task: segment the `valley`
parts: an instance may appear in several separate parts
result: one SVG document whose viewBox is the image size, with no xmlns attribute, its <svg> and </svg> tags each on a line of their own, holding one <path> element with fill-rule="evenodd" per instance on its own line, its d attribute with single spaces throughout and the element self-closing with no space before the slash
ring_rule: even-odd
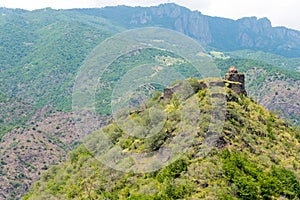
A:
<svg viewBox="0 0 300 200">
<path fill-rule="evenodd" d="M 198 198 L 242 199 L 279 198 L 284 196 L 288 199 L 300 198 L 299 173 L 300 75 L 300 32 L 282 27 L 273 27 L 267 18 L 248 17 L 237 20 L 207 16 L 197 11 L 193 11 L 175 4 L 163 4 L 147 8 L 122 6 L 85 9 L 54 9 L 48 8 L 30 11 L 19 9 L 0 8 L 0 143 L 0 199 L 20 199 L 25 195 L 24 199 L 95 199 L 99 198 L 116 199 L 155 199 Z M 149 63 L 157 65 L 157 72 L 164 69 L 172 69 L 197 86 L 194 97 L 202 114 L 197 123 L 194 142 L 177 161 L 154 172 L 142 174 L 123 173 L 110 168 L 97 160 L 83 143 L 83 139 L 90 135 L 100 137 L 99 132 L 104 131 L 124 152 L 145 153 L 167 146 L 178 136 L 178 126 L 184 126 L 188 132 L 191 125 L 182 123 L 180 116 L 182 102 L 175 98 L 165 104 L 159 100 L 165 87 L 154 83 L 140 87 L 144 90 L 143 97 L 132 96 L 131 118 L 141 125 L 147 125 L 150 119 L 148 113 L 152 105 L 161 106 L 167 113 L 167 120 L 162 130 L 157 135 L 144 139 L 126 135 L 112 117 L 111 99 L 116 86 L 129 71 Z M 142 48 L 119 56 L 103 73 L 98 83 L 95 95 L 95 110 L 86 110 L 79 114 L 74 112 L 72 95 L 78 72 L 98 45 L 117 34 L 134 28 L 157 27 L 173 30 L 190 37 L 201 44 L 204 50 L 203 55 L 207 55 L 223 77 L 231 66 L 235 66 L 240 72 L 245 74 L 245 85 L 248 97 L 238 94 L 226 87 L 226 119 L 222 131 L 208 156 L 200 156 L 213 107 L 209 99 L 210 91 L 197 85 L 203 77 L 186 59 L 164 49 L 150 48 Z M 88 128 L 86 132 L 78 132 L 80 124 Z M 284 186 L 294 184 L 293 189 Z M 232 170 L 239 171 L 233 175 Z"/>
</svg>

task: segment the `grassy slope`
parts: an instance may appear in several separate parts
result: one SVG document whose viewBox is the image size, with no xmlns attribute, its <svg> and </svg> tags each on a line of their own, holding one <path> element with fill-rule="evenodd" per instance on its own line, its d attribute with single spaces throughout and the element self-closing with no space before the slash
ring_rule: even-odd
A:
<svg viewBox="0 0 300 200">
<path fill-rule="evenodd" d="M 175 162 L 155 172 L 142 174 L 124 173 L 109 168 L 93 158 L 92 154 L 83 145 L 70 153 L 70 161 L 54 167 L 42 174 L 41 178 L 24 198 L 27 199 L 39 199 L 43 198 L 64 199 L 174 199 L 182 198 L 197 199 L 266 199 L 283 197 L 292 199 L 300 197 L 299 166 L 299 131 L 287 126 L 285 122 L 266 110 L 251 99 L 243 96 L 237 96 L 232 90 L 227 90 L 227 98 L 232 100 L 227 102 L 226 109 L 226 120 L 221 134 L 215 146 L 209 154 L 202 158 L 200 150 L 209 124 L 209 117 L 212 110 L 207 90 L 200 90 L 194 96 L 200 109 L 201 114 L 197 128 L 197 136 L 194 140 L 192 147 Z M 148 106 L 155 104 L 161 104 L 167 112 L 168 118 L 164 128 L 155 136 L 145 139 L 140 139 L 128 136 L 114 123 L 102 129 L 108 136 L 125 151 L 140 152 L 146 152 L 165 146 L 178 134 L 177 127 L 181 120 L 180 115 L 181 105 L 175 97 L 166 105 L 159 103 L 158 95 L 148 102 Z M 147 122 L 147 110 L 138 114 L 132 114 L 131 118 L 142 124 Z M 189 126 L 182 125 L 185 131 L 189 132 Z"/>
</svg>

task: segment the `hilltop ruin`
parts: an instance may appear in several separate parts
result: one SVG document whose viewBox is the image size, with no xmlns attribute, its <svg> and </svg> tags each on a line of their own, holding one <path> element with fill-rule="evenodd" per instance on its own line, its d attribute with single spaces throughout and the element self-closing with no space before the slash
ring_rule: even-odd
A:
<svg viewBox="0 0 300 200">
<path fill-rule="evenodd" d="M 208 84 L 211 88 L 212 86 L 223 87 L 225 86 L 233 90 L 236 94 L 241 95 L 247 96 L 247 93 L 245 87 L 245 74 L 241 73 L 239 73 L 237 69 L 233 66 L 231 66 L 225 76 L 224 79 L 210 80 L 209 79 L 204 81 L 203 80 L 199 81 L 195 84 L 195 82 L 192 86 L 195 91 L 196 92 L 200 90 L 201 89 L 208 88 Z M 166 88 L 165 87 L 163 97 L 160 99 L 169 100 L 172 98 L 173 93 L 181 91 L 184 83 L 179 83 L 171 87 Z"/>
</svg>

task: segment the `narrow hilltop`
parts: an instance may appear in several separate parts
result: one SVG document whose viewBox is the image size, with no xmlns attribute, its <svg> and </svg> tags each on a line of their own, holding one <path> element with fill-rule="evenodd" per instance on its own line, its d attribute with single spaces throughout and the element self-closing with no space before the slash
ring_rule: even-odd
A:
<svg viewBox="0 0 300 200">
<path fill-rule="evenodd" d="M 155 93 L 151 99 L 138 110 L 121 111 L 115 121 L 90 135 L 83 144 L 69 154 L 69 161 L 57 166 L 52 167 L 41 175 L 40 180 L 36 182 L 24 199 L 296 199 L 300 198 L 300 187 L 299 176 L 300 168 L 299 153 L 300 131 L 288 125 L 274 114 L 269 112 L 246 95 L 244 84 L 244 75 L 238 72 L 235 68 L 231 68 L 224 79 L 188 79 L 165 89 L 163 93 Z M 157 154 L 161 162 L 152 162 L 152 154 Z M 170 149 L 175 150 L 166 156 L 165 152 Z M 186 92 L 191 85 L 192 93 Z M 106 138 L 111 142 L 111 146 L 107 145 Z M 133 155 L 140 155 L 139 159 Z M 161 110 L 152 110 L 159 107 Z"/>
</svg>

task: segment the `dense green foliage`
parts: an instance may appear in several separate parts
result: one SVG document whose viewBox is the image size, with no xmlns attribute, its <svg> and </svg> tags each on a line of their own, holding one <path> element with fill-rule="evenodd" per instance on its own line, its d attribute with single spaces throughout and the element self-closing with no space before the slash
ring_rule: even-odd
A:
<svg viewBox="0 0 300 200">
<path fill-rule="evenodd" d="M 87 17 L 76 15 L 70 11 L 57 11 L 51 10 L 39 10 L 31 12 L 26 12 L 22 14 L 8 14 L 1 16 L 0 25 L 0 35 L 1 33 L 0 48 L 2 52 L 0 63 L 1 72 L 0 81 L 0 91 L 4 92 L 10 96 L 19 96 L 39 107 L 51 104 L 56 108 L 62 110 L 71 110 L 71 93 L 77 71 L 88 54 L 97 44 L 116 32 L 117 28 L 101 19 L 90 19 Z"/>
<path fill-rule="evenodd" d="M 223 152 L 223 174 L 225 178 L 229 183 L 231 192 L 235 192 L 237 196 L 243 199 L 268 199 L 277 198 L 283 196 L 289 199 L 295 199 L 300 197 L 300 183 L 297 177 L 293 172 L 282 167 L 273 166 L 267 171 L 260 167 L 255 163 L 250 161 L 247 157 L 243 155 L 239 152 L 230 152 L 227 150 Z M 224 195 L 225 200 L 229 196 L 230 199 L 230 195 Z"/>
<path fill-rule="evenodd" d="M 197 70 L 182 58 L 172 53 L 152 48 L 142 50 L 138 50 L 127 55 L 123 55 L 111 64 L 103 73 L 99 81 L 99 82 L 103 83 L 98 88 L 96 94 L 97 108 L 97 112 L 101 114 L 111 114 L 111 106 L 112 92 L 122 77 L 127 73 L 135 73 L 134 76 L 139 78 L 138 70 L 130 71 L 136 67 L 139 67 L 150 63 L 153 65 L 157 65 L 161 66 L 161 69 L 166 68 L 172 68 L 184 78 L 192 77 L 196 77 L 200 78 L 201 76 Z M 153 83 L 147 87 L 150 87 L 145 95 L 149 97 L 154 91 L 162 91 L 163 87 L 159 85 Z M 167 76 L 163 78 L 167 80 L 171 78 L 167 77 Z M 136 104 L 138 105 L 143 102 L 137 102 Z"/>
<path fill-rule="evenodd" d="M 94 153 L 90 151 L 83 145 L 71 152 L 69 162 L 51 168 L 41 176 L 24 199 L 56 198 L 61 199 L 183 199 L 268 199 L 284 197 L 288 199 L 298 198 L 300 194 L 299 169 L 299 132 L 295 129 L 287 126 L 283 121 L 267 111 L 252 100 L 244 96 L 238 96 L 232 90 L 227 90 L 227 99 L 231 99 L 226 106 L 226 120 L 222 132 L 210 153 L 203 157 L 201 149 L 205 147 L 202 145 L 209 124 L 211 109 L 209 91 L 204 89 L 199 91 L 192 97 L 197 99 L 201 114 L 197 130 L 197 135 L 189 149 L 174 162 L 154 172 L 149 173 L 137 174 L 130 172 L 126 173 L 114 170 L 98 160 L 94 158 Z M 166 104 L 158 99 L 159 95 L 155 95 L 148 103 L 144 112 L 131 112 L 130 118 L 140 125 L 149 123 L 148 109 L 157 104 L 164 107 L 168 117 L 163 129 L 151 137 L 141 138 L 127 135 L 115 122 L 103 128 L 103 132 L 110 138 L 114 145 L 119 145 L 124 152 L 135 152 L 146 153 L 168 145 L 178 133 L 178 124 L 188 133 L 191 129 L 187 124 L 182 124 L 181 111 L 183 103 L 178 102 L 176 95 Z M 101 132 L 96 132 L 89 139 L 90 145 L 97 145 L 99 141 L 96 136 Z M 192 79 L 193 86 L 198 84 Z M 190 98 L 184 101 L 191 103 Z"/>
<path fill-rule="evenodd" d="M 0 63 L 0 91 L 10 96 L 20 97 L 38 107 L 50 105 L 55 109 L 66 111 L 71 111 L 71 97 L 73 84 L 78 70 L 91 50 L 102 41 L 112 35 L 128 28 L 141 27 L 152 25 L 174 29 L 174 21 L 178 18 L 166 15 L 164 19 L 157 15 L 150 24 L 130 24 L 132 12 L 139 13 L 147 8 L 132 8 L 119 6 L 115 8 L 61 10 L 43 9 L 30 12 L 19 10 L 1 9 L 2 14 L 0 18 L 0 47 L 2 51 Z M 146 50 L 135 56 L 122 55 L 105 73 L 100 81 L 106 82 L 97 95 L 97 102 L 99 102 L 97 109 L 98 113 L 105 114 L 110 114 L 110 106 L 111 89 L 123 74 L 135 66 L 148 63 L 170 64 L 164 63 L 167 58 L 176 56 L 166 52 L 150 51 Z M 241 71 L 245 71 L 255 66 L 267 70 L 268 76 L 262 74 L 255 85 L 249 84 L 247 90 L 252 91 L 269 77 L 279 73 L 285 75 L 285 80 L 299 80 L 299 75 L 285 70 L 289 66 L 296 66 L 298 62 L 297 58 L 287 60 L 280 56 L 281 60 L 272 64 L 282 68 L 275 68 L 264 63 L 241 59 L 222 60 L 221 69 L 224 74 L 229 65 L 237 66 Z M 171 62 L 171 67 L 173 67 L 185 76 L 189 76 L 201 78 L 194 70 L 189 67 L 188 62 Z M 228 25 L 236 23 L 230 20 L 210 19 L 218 24 Z M 283 117 L 292 116 L 292 121 L 298 120 L 299 116 L 295 113 L 284 113 Z M 181 8 L 179 15 L 183 13 L 189 14 L 190 10 Z M 251 96 L 258 100 L 262 97 L 254 92 Z M 119 17 L 120 12 L 125 13 L 121 20 Z M 264 60 L 259 56 L 259 60 L 268 61 L 272 58 Z M 170 5 L 170 8 L 176 7 L 176 5 Z M 227 43 L 225 46 L 234 46 Z M 156 55 L 162 56 L 157 59 Z M 276 110 L 284 110 L 280 108 Z M 161 9 L 163 6 L 156 9 Z M 190 36 L 195 36 L 185 33 Z"/>
<path fill-rule="evenodd" d="M 260 61 L 262 61 L 271 65 L 295 71 L 300 71 L 300 59 L 298 58 L 285 58 L 285 57 L 274 54 L 268 53 L 261 51 L 242 50 L 240 51 L 230 52 L 228 53 L 230 56 L 239 58 L 255 60 Z"/>
</svg>

